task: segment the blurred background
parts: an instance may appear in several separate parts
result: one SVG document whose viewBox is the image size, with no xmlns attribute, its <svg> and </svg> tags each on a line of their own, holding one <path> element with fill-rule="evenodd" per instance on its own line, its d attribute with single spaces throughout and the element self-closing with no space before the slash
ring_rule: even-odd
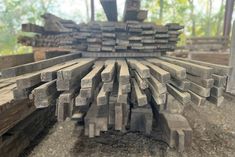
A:
<svg viewBox="0 0 235 157">
<path fill-rule="evenodd" d="M 17 37 L 23 34 L 21 31 L 21 23 L 32 23 L 42 25 L 42 19 L 39 17 L 45 12 L 50 12 L 62 18 L 73 20 L 78 23 L 84 22 L 88 22 L 90 18 L 90 0 L 0 0 L 0 55 L 27 53 L 32 51 L 30 47 L 21 46 L 20 44 L 17 44 Z M 186 43 L 186 37 L 191 37 L 195 36 L 200 37 L 208 37 L 221 36 L 223 32 L 223 24 L 226 0 L 142 0 L 142 8 L 148 10 L 148 21 L 151 21 L 157 24 L 165 24 L 169 22 L 176 22 L 185 26 L 184 32 L 181 36 L 181 40 L 178 45 L 183 47 Z M 105 21 L 106 18 L 99 0 L 95 0 L 95 19 L 99 21 Z M 125 0 L 117 0 L 119 20 L 122 20 L 122 16 Z M 234 13 L 233 15 L 232 22 L 234 19 Z"/>
</svg>

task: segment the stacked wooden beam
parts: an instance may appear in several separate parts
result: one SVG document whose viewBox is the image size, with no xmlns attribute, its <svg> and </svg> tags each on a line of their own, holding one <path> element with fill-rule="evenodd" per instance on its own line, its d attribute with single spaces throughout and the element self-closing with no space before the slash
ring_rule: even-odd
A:
<svg viewBox="0 0 235 157">
<path fill-rule="evenodd" d="M 187 38 L 186 42 L 187 44 L 187 49 L 189 49 L 191 51 L 201 51 L 199 50 L 208 51 L 214 51 L 225 50 L 227 48 L 228 44 L 228 39 L 227 39 L 222 36 L 219 36 L 215 37 L 195 37 Z"/>
<path fill-rule="evenodd" d="M 91 22 L 87 24 L 76 24 L 68 20 L 64 20 L 60 18 L 50 14 L 45 14 L 44 18 L 46 22 L 42 30 L 38 31 L 38 26 L 30 24 L 23 24 L 23 31 L 27 32 L 31 32 L 35 30 L 38 34 L 32 38 L 27 36 L 19 38 L 19 42 L 25 45 L 36 47 L 57 47 L 75 50 L 94 52 L 138 52 L 144 53 L 149 52 L 158 52 L 156 53 L 164 52 L 175 49 L 176 43 L 179 39 L 180 31 L 183 27 L 175 23 L 170 23 L 164 26 L 155 25 L 154 23 L 141 22 L 137 21 L 117 22 Z M 50 21 L 56 21 L 54 22 L 48 22 Z"/>
<path fill-rule="evenodd" d="M 192 102 L 198 105 L 202 105 L 208 100 L 215 104 L 220 105 L 223 100 L 223 93 L 227 78 L 229 75 L 231 68 L 226 66 L 217 65 L 193 60 L 162 56 L 157 58 L 119 58 L 115 59 L 95 58 L 82 58 L 71 60 L 64 60 L 59 64 L 55 64 L 48 65 L 47 60 L 40 62 L 41 67 L 37 67 L 38 63 L 22 65 L 25 69 L 26 74 L 12 78 L 0 80 L 0 90 L 3 96 L 0 102 L 1 115 L 0 118 L 0 134 L 2 135 L 20 121 L 39 109 L 56 106 L 55 114 L 59 122 L 64 121 L 67 117 L 77 121 L 84 122 L 85 128 L 85 135 L 92 137 L 99 136 L 104 132 L 112 129 L 124 132 L 127 130 L 138 131 L 149 135 L 152 131 L 153 116 L 159 115 L 158 113 L 163 115 L 162 122 L 167 133 L 174 135 L 177 133 L 177 138 L 176 142 L 180 143 L 179 148 L 184 151 L 185 144 L 191 141 L 191 130 L 186 120 L 179 115 L 175 116 L 180 118 L 184 124 L 186 132 L 182 132 L 182 128 L 174 126 L 174 116 L 164 114 L 168 107 L 168 94 L 170 99 L 174 98 L 183 105 Z M 41 69 L 38 71 L 27 73 L 28 69 Z M 20 118 L 17 116 L 9 116 L 20 113 Z M 16 105 L 23 102 L 28 102 L 23 105 Z M 174 139 L 168 139 L 170 143 Z M 8 69 L 18 69 L 19 67 Z"/>
<path fill-rule="evenodd" d="M 123 18 L 124 21 L 132 20 L 139 21 L 144 21 L 147 17 L 148 11 L 146 10 L 141 10 L 140 8 L 141 4 L 140 0 L 126 0 L 124 11 Z"/>
</svg>

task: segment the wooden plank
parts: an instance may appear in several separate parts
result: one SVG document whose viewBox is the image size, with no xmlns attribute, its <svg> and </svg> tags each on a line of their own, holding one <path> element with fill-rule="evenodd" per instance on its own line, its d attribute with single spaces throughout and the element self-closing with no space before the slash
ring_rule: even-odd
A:
<svg viewBox="0 0 235 157">
<path fill-rule="evenodd" d="M 57 74 L 57 90 L 60 91 L 68 91 L 76 86 L 80 86 L 81 79 L 89 72 L 92 66 L 95 59 L 83 59 L 82 61 L 77 64 L 74 65 L 58 71 Z"/>
<path fill-rule="evenodd" d="M 134 108 L 136 109 L 132 109 L 131 119 L 130 130 L 133 131 L 139 131 L 145 134 L 149 135 L 151 133 L 152 129 L 152 122 L 153 116 L 151 108 Z"/>
<path fill-rule="evenodd" d="M 166 83 L 170 81 L 170 73 L 166 71 L 151 63 L 146 61 L 143 61 L 141 62 L 150 68 L 151 75 L 155 77 L 158 81 L 162 83 Z"/>
<path fill-rule="evenodd" d="M 215 97 L 219 97 L 223 96 L 225 89 L 224 87 L 219 87 L 213 86 L 210 91 L 210 95 Z"/>
<path fill-rule="evenodd" d="M 116 65 L 115 67 L 115 62 L 114 61 L 110 61 L 110 63 L 107 63 L 107 65 L 103 71 L 102 70 L 101 77 L 103 82 L 109 82 L 113 80 L 115 69 Z"/>
<path fill-rule="evenodd" d="M 56 80 L 49 82 L 42 85 L 36 88 L 32 91 L 34 102 L 35 107 L 38 108 L 43 108 L 47 107 L 51 105 L 55 105 L 57 97 L 59 96 L 59 92 L 57 92 L 56 87 Z"/>
<path fill-rule="evenodd" d="M 118 92 L 117 103 L 123 104 L 127 104 L 128 102 L 128 94 L 123 94 L 122 91 L 120 84 L 119 83 Z"/>
<path fill-rule="evenodd" d="M 55 108 L 47 108 L 42 110 L 38 110 L 34 112 L 25 118 L 11 129 L 5 134 L 1 136 L 3 140 L 2 141 L 0 148 L 0 152 L 1 156 L 8 157 L 18 157 L 29 145 L 32 141 L 34 141 L 37 136 L 43 131 L 45 127 L 48 127 L 48 124 L 52 122 L 54 119 L 54 114 Z"/>
<path fill-rule="evenodd" d="M 218 106 L 221 106 L 222 105 L 224 101 L 224 97 L 223 96 L 217 97 L 211 96 L 207 98 L 207 100 L 214 104 Z"/>
<path fill-rule="evenodd" d="M 194 75 L 187 74 L 187 78 L 188 80 L 197 84 L 205 88 L 211 88 L 212 87 L 214 83 L 214 79 L 213 78 L 207 79 L 203 79 L 197 76 L 192 76 Z"/>
<path fill-rule="evenodd" d="M 172 95 L 180 102 L 184 105 L 189 103 L 191 101 L 191 97 L 189 93 L 185 92 L 182 92 L 176 89 L 176 88 L 169 84 L 167 84 L 167 88 L 168 92 Z"/>
<path fill-rule="evenodd" d="M 99 94 L 98 94 L 96 99 L 97 105 L 97 106 L 106 105 L 108 104 L 108 98 L 109 96 L 107 95 L 109 94 L 104 91 L 104 88 L 103 85 L 99 92 Z"/>
<path fill-rule="evenodd" d="M 99 65 L 95 67 L 86 75 L 86 76 L 82 78 L 81 83 L 81 88 L 90 88 L 94 87 L 95 82 L 98 78 L 99 76 L 100 78 L 101 72 L 102 71 L 104 66 L 103 65 Z"/>
<path fill-rule="evenodd" d="M 175 87 L 182 91 L 186 91 L 185 92 L 189 90 L 190 88 L 190 81 L 186 80 L 179 80 L 172 78 L 171 79 L 170 84 L 171 84 Z"/>
<path fill-rule="evenodd" d="M 210 95 L 210 88 L 205 88 L 199 85 L 192 82 L 191 82 L 190 86 L 190 90 L 199 95 L 203 97 L 209 97 Z"/>
<path fill-rule="evenodd" d="M 151 85 L 158 94 L 162 94 L 167 92 L 166 84 L 160 83 L 156 78 L 151 75 L 151 76 L 148 80 L 148 84 L 152 84 Z"/>
<path fill-rule="evenodd" d="M 41 61 L 30 63 L 22 65 L 21 65 L 7 69 L 2 70 L 2 77 L 8 78 L 6 77 L 12 77 L 21 75 L 32 72 L 44 69 L 57 64 L 80 57 L 82 55 L 79 53 L 72 53 L 74 54 L 70 54 L 53 58 Z"/>
<path fill-rule="evenodd" d="M 143 79 L 139 76 L 138 71 L 137 73 L 134 69 L 133 72 L 133 73 L 136 80 L 140 88 L 143 90 L 148 88 L 148 84 L 146 80 L 147 79 Z M 150 78 L 152 77 L 151 75 Z"/>
<path fill-rule="evenodd" d="M 205 97 L 201 97 L 201 96 L 189 90 L 188 91 L 191 96 L 191 101 L 198 106 L 204 105 L 206 100 L 206 98 Z"/>
<path fill-rule="evenodd" d="M 12 103 L 11 107 L 0 114 L 0 136 L 1 136 L 5 133 L 11 128 L 17 124 L 19 122 L 28 116 L 36 110 L 36 109 L 32 103 L 33 102 L 31 102 L 27 100 L 24 100 L 20 101 L 14 102 L 9 102 Z"/>
<path fill-rule="evenodd" d="M 185 68 L 188 74 L 189 72 L 190 74 L 198 76 L 204 79 L 212 78 L 211 77 L 212 73 L 214 72 L 213 68 L 211 68 L 197 64 L 192 63 L 180 60 L 167 57 L 160 57 L 160 59 L 161 59 L 168 62 L 173 63 Z"/>
<path fill-rule="evenodd" d="M 127 59 L 127 61 L 131 67 L 132 69 L 136 70 L 142 79 L 147 78 L 151 77 L 150 76 L 150 69 L 146 66 L 140 62 L 136 60 L 132 59 Z"/>
<path fill-rule="evenodd" d="M 123 128 L 123 120 L 124 122 L 123 117 L 123 111 L 122 107 L 123 105 L 119 103 L 115 103 L 115 130 L 117 130 L 121 131 Z"/>
<path fill-rule="evenodd" d="M 227 83 L 227 76 L 222 76 L 214 74 L 213 73 L 212 77 L 214 80 L 214 85 L 218 87 L 225 87 Z"/>
<path fill-rule="evenodd" d="M 134 100 L 135 98 L 138 105 L 139 106 L 146 106 L 148 103 L 146 94 L 142 91 L 141 90 L 138 85 L 135 79 L 133 77 L 132 80 L 133 88 L 132 88 L 134 95 Z"/>
<path fill-rule="evenodd" d="M 201 61 L 187 59 L 176 57 L 168 57 L 171 58 L 181 60 L 183 61 L 192 63 L 197 64 L 203 66 L 209 67 L 213 69 L 213 73 L 219 75 L 224 75 L 229 76 L 231 72 L 232 68 L 231 66 L 220 65 L 218 64 L 209 63 Z"/>
<path fill-rule="evenodd" d="M 130 74 L 128 66 L 126 60 L 117 60 L 118 65 L 120 66 L 119 79 L 120 84 L 125 85 L 125 84 L 129 84 L 130 82 Z"/>
<path fill-rule="evenodd" d="M 53 80 L 57 78 L 57 71 L 68 67 L 78 63 L 80 60 L 81 59 L 78 59 L 74 60 L 60 64 L 44 70 L 44 71 L 41 72 L 41 81 L 46 82 L 52 81 Z"/>
<path fill-rule="evenodd" d="M 117 21 L 117 15 L 118 17 L 117 13 L 118 15 L 117 10 L 117 4 L 116 0 L 100 0 L 100 1 L 105 12 L 106 16 L 109 22 L 110 21 Z"/>
<path fill-rule="evenodd" d="M 154 100 L 154 104 L 159 106 L 161 110 L 166 108 L 164 107 L 166 106 L 164 106 L 166 102 L 166 93 L 164 93 L 160 94 L 150 82 L 149 84 L 149 88 L 151 92 L 150 94 L 152 95 L 148 96 L 149 97 L 150 97 L 153 102 Z"/>
<path fill-rule="evenodd" d="M 162 61 L 162 60 L 157 59 L 153 58 L 155 59 L 146 59 L 147 61 L 157 65 L 161 68 L 169 72 L 172 78 L 173 76 L 176 79 L 181 80 L 186 78 L 186 69 L 177 65 Z"/>
</svg>

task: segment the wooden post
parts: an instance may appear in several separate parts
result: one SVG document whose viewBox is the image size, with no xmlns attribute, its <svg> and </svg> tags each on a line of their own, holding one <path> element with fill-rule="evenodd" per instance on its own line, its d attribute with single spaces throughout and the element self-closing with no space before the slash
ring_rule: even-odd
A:
<svg viewBox="0 0 235 157">
<path fill-rule="evenodd" d="M 234 0 L 226 0 L 225 10 L 224 21 L 223 36 L 226 38 L 228 38 L 231 30 L 231 23 L 233 11 L 234 5 Z"/>
<path fill-rule="evenodd" d="M 95 21 L 95 13 L 94 0 L 91 0 L 91 21 Z"/>
<path fill-rule="evenodd" d="M 233 67 L 232 68 L 231 74 L 229 75 L 228 80 L 226 91 L 230 93 L 235 94 L 235 22 L 234 20 L 232 30 L 231 45 L 230 51 L 229 66 Z"/>
</svg>

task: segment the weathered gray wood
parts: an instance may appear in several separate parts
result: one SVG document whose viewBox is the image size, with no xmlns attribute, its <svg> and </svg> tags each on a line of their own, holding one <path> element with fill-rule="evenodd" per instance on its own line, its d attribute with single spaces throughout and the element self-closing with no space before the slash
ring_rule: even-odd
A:
<svg viewBox="0 0 235 157">
<path fill-rule="evenodd" d="M 169 84 L 167 84 L 167 88 L 168 92 L 172 95 L 180 102 L 184 105 L 189 103 L 191 99 L 191 98 L 190 94 L 186 92 L 182 92 L 176 89 L 176 88 Z"/>
<path fill-rule="evenodd" d="M 70 54 L 53 58 L 45 60 L 32 63 L 30 63 L 18 66 L 3 70 L 2 73 L 2 77 L 12 77 L 17 76 L 28 73 L 44 69 L 57 64 L 70 60 L 80 57 L 82 55 L 79 53 L 72 53 L 74 54 Z"/>
<path fill-rule="evenodd" d="M 218 106 L 221 106 L 223 104 L 224 98 L 223 96 L 217 97 L 211 96 L 207 98 L 207 100 L 214 104 Z"/>
<path fill-rule="evenodd" d="M 190 90 L 199 95 L 205 97 L 209 97 L 210 95 L 210 88 L 205 88 L 192 82 L 191 82 L 190 86 Z"/>
<path fill-rule="evenodd" d="M 104 88 L 103 85 L 99 92 L 99 94 L 98 94 L 96 99 L 97 105 L 97 106 L 106 105 L 108 104 L 108 92 L 107 94 L 104 90 Z"/>
<path fill-rule="evenodd" d="M 162 94 L 167 92 L 166 84 L 162 83 L 159 82 L 156 78 L 151 75 L 151 76 L 148 80 L 148 84 L 152 84 L 151 85 L 155 90 L 157 93 Z"/>
<path fill-rule="evenodd" d="M 100 1 L 105 12 L 106 16 L 109 22 L 110 21 L 117 21 L 118 12 L 117 11 L 117 4 L 116 0 L 100 0 Z"/>
<path fill-rule="evenodd" d="M 234 94 L 235 92 L 235 52 L 234 54 L 235 50 L 235 22 L 233 22 L 232 33 L 231 43 L 230 54 L 229 61 L 229 65 L 232 69 L 228 76 L 229 76 L 228 78 L 228 82 L 226 87 L 226 91 L 231 93 Z"/>
<path fill-rule="evenodd" d="M 137 73 L 134 69 L 133 72 L 133 73 L 136 80 L 140 88 L 143 90 L 147 88 L 148 88 L 148 84 L 146 80 L 147 79 L 143 79 L 139 76 L 138 71 Z"/>
<path fill-rule="evenodd" d="M 147 61 L 157 65 L 161 68 L 169 72 L 172 78 L 173 76 L 176 79 L 181 80 L 186 78 L 186 69 L 177 65 L 173 64 L 157 59 L 153 58 L 155 59 L 146 59 Z"/>
<path fill-rule="evenodd" d="M 182 146 L 183 148 L 183 150 L 187 150 L 186 151 L 190 149 L 192 144 L 192 130 L 186 118 L 179 114 L 173 114 L 165 112 L 164 112 L 160 114 L 160 124 L 162 129 L 163 129 L 165 136 L 163 136 L 165 141 L 166 141 L 171 148 L 175 147 L 182 150 Z M 182 131 L 184 135 L 184 139 L 179 138 L 176 137 L 180 135 L 177 135 L 179 131 Z M 179 146 L 180 144 L 181 146 Z"/>
<path fill-rule="evenodd" d="M 79 62 L 80 59 L 76 59 L 78 60 L 71 60 L 73 61 L 63 63 L 52 67 L 46 70 L 41 72 L 41 81 L 44 82 L 48 82 L 53 80 L 57 78 L 57 71 L 62 69 L 73 65 Z"/>
<path fill-rule="evenodd" d="M 212 87 L 214 83 L 214 79 L 210 78 L 211 79 L 203 79 L 197 76 L 192 76 L 194 75 L 187 74 L 187 78 L 188 80 L 197 84 L 205 88 L 211 88 Z"/>
<path fill-rule="evenodd" d="M 205 97 L 201 97 L 201 96 L 189 90 L 188 91 L 191 96 L 191 101 L 198 106 L 204 105 L 206 100 L 206 98 Z"/>
<path fill-rule="evenodd" d="M 150 69 L 146 66 L 140 62 L 136 60 L 132 59 L 127 59 L 127 61 L 131 67 L 132 69 L 136 70 L 142 79 L 147 78 L 151 77 L 150 76 Z"/>
<path fill-rule="evenodd" d="M 80 86 L 81 79 L 89 72 L 92 66 L 95 59 L 83 59 L 82 61 L 77 64 L 74 65 L 58 71 L 57 74 L 57 90 L 60 91 L 68 91 L 76 86 Z"/>
<path fill-rule="evenodd" d="M 213 73 L 212 77 L 214 80 L 214 86 L 221 87 L 225 87 L 227 82 L 227 76 L 222 76 L 214 74 Z"/>
<path fill-rule="evenodd" d="M 211 78 L 212 73 L 214 72 L 213 68 L 210 68 L 205 66 L 201 66 L 201 65 L 188 62 L 180 60 L 167 57 L 160 57 L 160 59 L 161 59 L 168 62 L 173 63 L 185 68 L 188 74 L 189 73 L 193 75 L 199 76 L 205 79 L 210 78 Z"/>
<path fill-rule="evenodd" d="M 124 122 L 123 117 L 123 107 L 122 109 L 123 105 L 119 103 L 115 103 L 115 130 L 117 130 L 121 131 L 123 128 L 123 120 Z"/>
<path fill-rule="evenodd" d="M 41 83 L 41 77 L 40 72 L 38 72 L 34 74 L 27 75 L 21 78 L 16 81 L 17 87 L 19 89 L 26 89 L 34 86 L 40 83 Z"/>
<path fill-rule="evenodd" d="M 122 93 L 125 94 L 127 94 L 131 92 L 131 84 L 129 83 L 124 85 L 120 84 Z"/>
<path fill-rule="evenodd" d="M 129 84 L 130 80 L 130 75 L 128 66 L 126 62 L 126 60 L 117 60 L 118 65 L 120 66 L 119 79 L 120 84 L 125 85 L 125 84 Z"/>
<path fill-rule="evenodd" d="M 166 93 L 164 93 L 160 94 L 150 82 L 149 84 L 149 88 L 151 92 L 151 95 L 148 97 L 151 97 L 154 102 L 154 104 L 157 104 L 159 106 L 160 110 L 164 110 L 165 108 L 166 97 Z"/>
<path fill-rule="evenodd" d="M 182 91 L 186 91 L 185 92 L 189 90 L 190 88 L 190 81 L 186 80 L 179 80 L 172 78 L 171 79 L 170 83 L 174 86 Z"/>
<path fill-rule="evenodd" d="M 155 77 L 155 78 L 162 83 L 166 83 L 170 81 L 170 73 L 166 71 L 151 63 L 146 61 L 143 61 L 141 62 L 150 68 L 151 75 Z"/>
<path fill-rule="evenodd" d="M 219 87 L 213 86 L 210 91 L 210 95 L 215 97 L 219 97 L 223 96 L 224 90 L 225 92 L 225 88 L 223 87 Z"/>
<path fill-rule="evenodd" d="M 103 82 L 109 82 L 113 80 L 115 69 L 116 65 L 115 67 L 115 61 L 111 61 L 108 63 L 107 64 L 104 70 L 102 71 L 101 76 Z"/>
<path fill-rule="evenodd" d="M 58 111 L 57 120 L 60 122 L 64 121 L 67 117 L 71 118 L 72 116 L 72 114 L 75 102 L 75 95 L 78 91 L 79 87 L 75 87 L 69 91 L 66 91 L 61 94 L 60 95 L 58 99 Z"/>
<path fill-rule="evenodd" d="M 114 78 L 112 81 L 103 83 L 103 90 L 106 92 L 112 92 L 114 87 L 113 88 L 114 84 Z"/>
<path fill-rule="evenodd" d="M 139 106 L 144 106 L 148 104 L 147 98 L 146 94 L 142 91 L 141 90 L 138 85 L 135 79 L 133 77 L 132 79 L 133 89 L 132 89 L 134 94 L 134 98 L 135 98 L 138 105 Z"/>
<path fill-rule="evenodd" d="M 90 104 L 91 100 L 91 98 L 83 97 L 79 94 L 76 98 L 75 101 L 75 106 L 85 106 Z"/>
<path fill-rule="evenodd" d="M 136 109 L 132 109 L 131 120 L 130 126 L 130 130 L 135 131 L 139 131 L 149 135 L 151 133 L 152 129 L 152 122 L 153 116 L 151 108 L 134 108 Z"/>
<path fill-rule="evenodd" d="M 117 102 L 121 104 L 127 104 L 128 102 L 128 95 L 123 93 L 122 94 L 122 90 L 120 85 L 119 83 L 118 93 Z"/>
<path fill-rule="evenodd" d="M 97 81 L 95 80 L 99 78 L 96 78 L 100 76 L 97 76 L 102 74 L 100 74 L 103 69 L 103 65 L 98 65 L 92 69 L 83 79 L 82 77 L 81 84 L 81 88 L 92 88 L 94 86 L 94 82 Z"/>
<path fill-rule="evenodd" d="M 93 94 L 93 88 L 81 88 L 80 91 L 80 96 L 84 98 L 91 98 Z"/>
<path fill-rule="evenodd" d="M 231 64 L 230 66 L 215 64 L 201 61 L 186 59 L 178 57 L 168 57 L 171 58 L 176 59 L 192 63 L 204 66 L 209 67 L 213 69 L 213 73 L 219 75 L 224 75 L 229 76 L 231 72 L 232 68 Z"/>
<path fill-rule="evenodd" d="M 57 102 L 54 100 L 56 100 L 59 94 L 59 92 L 57 92 L 56 87 L 56 80 L 49 82 L 42 85 L 36 88 L 32 91 L 34 102 L 35 107 L 38 108 L 43 108 L 47 107 L 51 105 L 53 105 Z"/>
</svg>

